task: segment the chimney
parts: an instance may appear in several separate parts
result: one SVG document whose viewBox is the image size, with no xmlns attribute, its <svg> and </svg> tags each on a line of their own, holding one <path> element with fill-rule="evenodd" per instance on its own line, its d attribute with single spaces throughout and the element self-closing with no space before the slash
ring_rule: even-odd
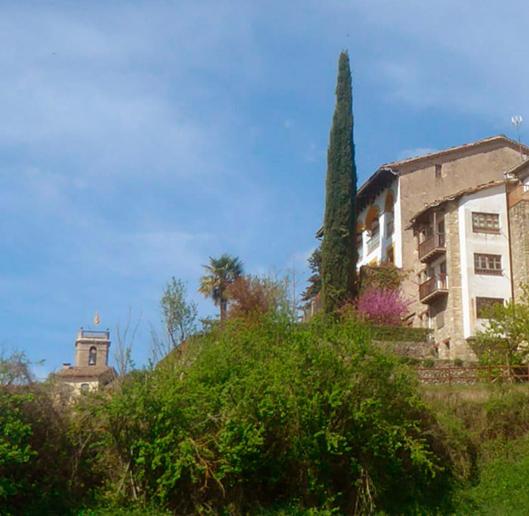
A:
<svg viewBox="0 0 529 516">
<path fill-rule="evenodd" d="M 63 363 L 63 369 L 65 369 L 66 370 L 71 368 L 71 363 Z"/>
</svg>

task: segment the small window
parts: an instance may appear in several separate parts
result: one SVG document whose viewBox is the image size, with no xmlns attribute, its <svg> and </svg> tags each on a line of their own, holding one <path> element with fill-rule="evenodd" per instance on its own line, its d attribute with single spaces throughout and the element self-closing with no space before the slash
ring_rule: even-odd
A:
<svg viewBox="0 0 529 516">
<path fill-rule="evenodd" d="M 442 177 L 442 165 L 440 164 L 436 164 L 435 167 L 435 178 L 437 179 L 441 179 Z"/>
<path fill-rule="evenodd" d="M 491 213 L 472 212 L 472 222 L 473 232 L 478 233 L 490 233 L 497 234 L 500 232 L 499 219 L 499 214 Z"/>
<path fill-rule="evenodd" d="M 82 383 L 80 387 L 81 392 L 84 393 L 88 392 L 89 390 L 89 384 L 87 383 Z"/>
<path fill-rule="evenodd" d="M 474 265 L 476 274 L 501 275 L 502 273 L 502 264 L 501 255 L 484 254 L 474 253 Z"/>
<path fill-rule="evenodd" d="M 495 305 L 504 304 L 504 298 L 476 297 L 476 314 L 477 318 L 482 319 L 487 318 L 490 311 Z"/>
<path fill-rule="evenodd" d="M 88 361 L 88 365 L 91 366 L 95 366 L 97 361 L 97 350 L 95 346 L 92 346 L 89 351 Z"/>
</svg>

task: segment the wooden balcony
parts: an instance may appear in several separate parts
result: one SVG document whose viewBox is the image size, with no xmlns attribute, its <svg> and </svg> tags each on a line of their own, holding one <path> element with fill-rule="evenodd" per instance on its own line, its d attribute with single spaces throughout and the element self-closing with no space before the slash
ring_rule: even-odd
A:
<svg viewBox="0 0 529 516">
<path fill-rule="evenodd" d="M 379 247 L 380 243 L 380 233 L 375 233 L 377 234 L 372 235 L 367 242 L 367 253 L 369 254 Z"/>
<path fill-rule="evenodd" d="M 448 293 L 446 274 L 434 276 L 426 280 L 426 281 L 419 285 L 419 298 L 422 303 L 428 303 L 440 296 L 447 295 Z"/>
<path fill-rule="evenodd" d="M 430 261 L 434 259 L 438 256 L 446 251 L 445 244 L 445 237 L 444 233 L 436 233 L 431 236 L 419 244 L 419 260 L 424 263 Z"/>
</svg>

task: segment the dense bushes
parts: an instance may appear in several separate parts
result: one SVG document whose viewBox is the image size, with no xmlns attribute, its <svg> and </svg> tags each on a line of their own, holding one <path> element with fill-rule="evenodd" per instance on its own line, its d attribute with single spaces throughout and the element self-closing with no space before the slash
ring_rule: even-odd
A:
<svg viewBox="0 0 529 516">
<path fill-rule="evenodd" d="M 190 344 L 185 359 L 179 354 L 151 374 L 138 376 L 123 387 L 104 410 L 113 447 L 131 476 L 120 488 L 123 498 L 137 497 L 145 502 L 154 500 L 180 513 L 193 512 L 213 507 L 244 511 L 275 502 L 297 500 L 301 506 L 339 508 L 347 512 L 368 512 L 374 507 L 391 509 L 428 496 L 442 481 L 442 470 L 423 435 L 432 420 L 417 396 L 415 380 L 396 360 L 368 346 L 366 329 L 351 321 L 341 324 L 315 321 L 304 327 L 285 321 L 265 320 L 258 324 L 236 321 Z"/>
<path fill-rule="evenodd" d="M 98 487 L 101 474 L 97 466 L 97 453 L 90 447 L 98 435 L 89 431 L 74 409 L 61 408 L 56 390 L 49 385 L 33 384 L 13 387 L 0 386 L 0 514 L 66 514 L 81 503 L 90 501 L 92 492 Z"/>
<path fill-rule="evenodd" d="M 82 506 L 85 514 L 159 514 L 165 510 L 176 514 L 211 513 L 302 514 L 311 508 L 314 514 L 383 512 L 389 514 L 450 512 L 454 487 L 463 486 L 483 497 L 484 493 L 473 487 L 496 453 L 515 439 L 524 439 L 529 430 L 529 395 L 523 390 L 494 390 L 487 400 L 463 401 L 444 391 L 426 405 L 412 372 L 392 356 L 370 346 L 371 329 L 353 319 L 338 321 L 318 318 L 304 325 L 275 317 L 261 320 L 232 320 L 206 334 L 192 338 L 153 370 L 130 373 L 113 391 L 83 396 L 73 405 L 60 405 L 56 390 L 37 385 L 0 389 L 0 512 L 18 514 L 76 514 Z M 471 499 L 460 489 L 455 501 L 469 507 L 477 507 L 477 496 Z"/>
</svg>

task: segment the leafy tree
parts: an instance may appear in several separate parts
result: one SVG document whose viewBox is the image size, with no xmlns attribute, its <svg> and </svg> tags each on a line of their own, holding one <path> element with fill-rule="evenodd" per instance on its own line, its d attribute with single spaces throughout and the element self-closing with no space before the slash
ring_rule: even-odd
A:
<svg viewBox="0 0 529 516">
<path fill-rule="evenodd" d="M 409 303 L 402 297 L 400 290 L 396 290 L 385 288 L 371 288 L 362 292 L 358 299 L 357 309 L 359 314 L 366 319 L 377 324 L 396 326 L 400 325 L 408 310 Z"/>
<path fill-rule="evenodd" d="M 225 321 L 227 314 L 228 299 L 226 293 L 227 287 L 243 274 L 243 267 L 242 263 L 238 257 L 234 257 L 227 254 L 224 254 L 217 258 L 210 257 L 210 263 L 204 266 L 206 273 L 201 279 L 199 291 L 207 297 L 211 297 L 216 306 L 220 307 L 220 320 Z"/>
<path fill-rule="evenodd" d="M 486 311 L 487 321 L 483 330 L 476 335 L 475 344 L 475 349 L 482 363 L 487 364 L 506 365 L 510 367 L 517 365 L 529 363 L 529 285 L 524 285 L 522 289 L 523 293 L 520 301 L 515 303 L 511 300 L 505 304 L 501 303 L 491 304 Z"/>
<path fill-rule="evenodd" d="M 230 302 L 228 313 L 228 317 L 244 317 L 259 316 L 269 313 L 288 312 L 288 298 L 284 282 L 268 278 L 264 278 L 249 275 L 239 277 L 231 284 L 227 288 L 226 294 Z"/>
<path fill-rule="evenodd" d="M 186 300 L 186 288 L 183 281 L 172 277 L 165 289 L 161 301 L 161 305 L 164 318 L 165 327 L 173 348 L 178 346 L 190 336 L 194 331 L 196 327 L 197 311 L 197 307 L 195 303 Z"/>
<path fill-rule="evenodd" d="M 321 247 L 317 247 L 312 253 L 308 260 L 309 268 L 311 272 L 311 275 L 308 280 L 308 285 L 305 290 L 302 294 L 301 299 L 305 302 L 309 302 L 313 299 L 320 293 L 321 289 Z"/>
<path fill-rule="evenodd" d="M 327 158 L 326 195 L 321 262 L 322 274 L 322 299 L 325 312 L 334 312 L 347 301 L 356 297 L 356 268 L 357 254 L 355 242 L 356 222 L 356 169 L 354 157 L 352 99 L 351 78 L 348 53 L 342 52 L 339 59 L 339 67 L 336 92 L 336 104 L 331 132 Z"/>
<path fill-rule="evenodd" d="M 33 383 L 34 377 L 31 368 L 31 363 L 25 353 L 20 351 L 16 351 L 8 355 L 0 354 L 0 386 L 4 386 L 27 385 Z"/>
<path fill-rule="evenodd" d="M 375 266 L 365 265 L 360 268 L 358 279 L 359 292 L 371 289 L 376 289 L 399 290 L 407 274 L 407 273 L 393 264 L 388 263 L 384 263 Z"/>
<path fill-rule="evenodd" d="M 20 467 L 29 462 L 35 454 L 30 445 L 31 427 L 22 417 L 22 404 L 28 400 L 28 395 L 10 392 L 5 388 L 0 388 L 0 502 L 0 506 L 9 507 L 11 500 L 17 497 L 27 487 L 27 483 L 19 473 Z"/>
</svg>

